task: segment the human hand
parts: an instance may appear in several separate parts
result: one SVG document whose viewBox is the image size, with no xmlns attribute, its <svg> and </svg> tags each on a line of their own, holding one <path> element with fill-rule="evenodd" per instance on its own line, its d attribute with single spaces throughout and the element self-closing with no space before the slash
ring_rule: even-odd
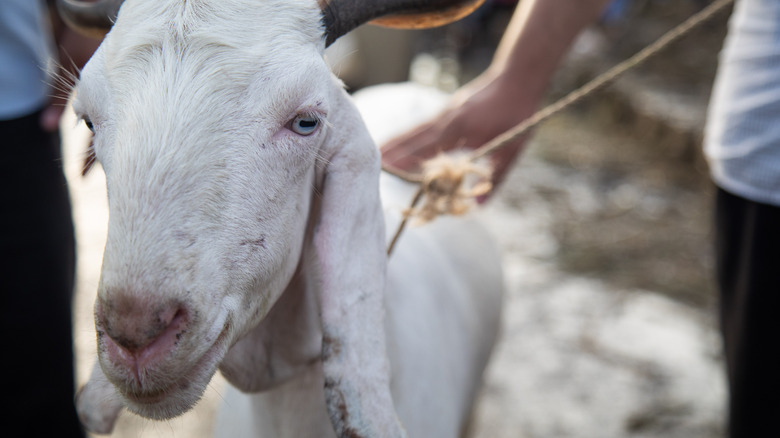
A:
<svg viewBox="0 0 780 438">
<path fill-rule="evenodd" d="M 409 171 L 417 171 L 424 160 L 431 158 L 441 152 L 463 149 L 476 149 L 522 121 L 534 112 L 539 99 L 522 89 L 519 78 L 504 76 L 489 71 L 457 91 L 452 97 L 446 109 L 433 119 L 389 141 L 381 147 L 383 162 L 387 165 Z M 490 157 L 494 170 L 492 181 L 494 185 L 500 182 L 521 150 L 527 136 L 497 151 Z"/>
</svg>

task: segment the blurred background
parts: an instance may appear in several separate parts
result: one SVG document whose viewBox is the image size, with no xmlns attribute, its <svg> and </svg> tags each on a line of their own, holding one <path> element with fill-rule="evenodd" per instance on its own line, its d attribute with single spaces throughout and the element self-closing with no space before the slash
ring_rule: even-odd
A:
<svg viewBox="0 0 780 438">
<path fill-rule="evenodd" d="M 722 15 L 588 100 L 538 127 L 526 153 L 481 213 L 504 249 L 507 290 L 503 334 L 485 378 L 486 385 L 472 419 L 471 434 L 475 437 L 561 438 L 660 437 L 715 438 L 723 435 L 725 387 L 715 309 L 710 238 L 712 188 L 701 152 L 702 131 L 717 58 L 725 33 L 728 14 Z M 335 44 L 327 53 L 328 60 L 351 92 L 379 83 L 411 81 L 450 92 L 480 73 L 487 65 L 517 2 L 512 0 L 488 0 L 475 14 L 455 24 L 424 31 L 400 31 L 365 25 Z M 581 35 L 553 81 L 547 100 L 553 101 L 631 55 L 707 4 L 705 0 L 614 0 L 598 24 Z M 86 131 L 70 117 L 63 122 L 67 133 L 66 165 L 73 198 L 79 250 L 76 332 L 79 383 L 86 381 L 95 356 L 95 337 L 91 314 L 106 230 L 105 193 L 102 171 L 79 176 Z M 210 436 L 212 421 L 224 382 L 219 375 L 193 413 L 159 424 L 124 413 L 113 437 L 164 436 L 193 437 Z"/>
</svg>

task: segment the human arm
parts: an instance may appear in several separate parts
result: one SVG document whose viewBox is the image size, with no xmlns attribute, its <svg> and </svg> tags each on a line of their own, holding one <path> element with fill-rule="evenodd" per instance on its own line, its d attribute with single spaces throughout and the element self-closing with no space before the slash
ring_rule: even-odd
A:
<svg viewBox="0 0 780 438">
<path fill-rule="evenodd" d="M 408 170 L 415 170 L 422 161 L 442 151 L 461 148 L 472 149 L 480 146 L 533 114 L 546 92 L 549 82 L 559 63 L 578 34 L 597 19 L 608 0 L 523 0 L 518 6 L 502 38 L 490 66 L 478 77 L 455 92 L 446 109 L 435 118 L 390 141 L 381 147 L 384 164 Z M 521 150 L 525 139 L 494 153 L 494 183 L 500 182 Z"/>
</svg>

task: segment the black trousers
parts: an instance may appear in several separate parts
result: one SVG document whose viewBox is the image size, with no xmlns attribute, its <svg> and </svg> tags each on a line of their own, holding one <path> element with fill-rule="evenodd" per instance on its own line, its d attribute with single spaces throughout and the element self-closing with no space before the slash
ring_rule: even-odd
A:
<svg viewBox="0 0 780 438">
<path fill-rule="evenodd" d="M 720 312 L 729 382 L 729 438 L 772 436 L 780 416 L 780 347 L 777 340 L 780 335 L 780 207 L 753 202 L 734 195 L 723 190 L 718 190 L 716 206 L 716 236 L 717 272 L 720 291 Z"/>
<path fill-rule="evenodd" d="M 76 415 L 74 403 L 74 362 L 72 328 L 72 301 L 75 267 L 75 243 L 70 202 L 63 170 L 59 135 L 40 130 L 37 114 L 0 123 L 0 294 L 2 301 L 0 321 L 5 346 L 2 360 L 4 395 L 3 417 L 26 437 L 85 437 Z"/>
</svg>

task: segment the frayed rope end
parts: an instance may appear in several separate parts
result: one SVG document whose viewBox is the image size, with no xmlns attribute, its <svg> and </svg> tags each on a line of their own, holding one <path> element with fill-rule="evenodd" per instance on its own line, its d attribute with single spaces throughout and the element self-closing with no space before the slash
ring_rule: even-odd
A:
<svg viewBox="0 0 780 438">
<path fill-rule="evenodd" d="M 474 198 L 488 193 L 493 188 L 491 183 L 492 167 L 486 162 L 473 162 L 467 153 L 450 154 L 443 153 L 423 163 L 422 180 L 421 186 L 424 197 L 423 206 L 410 208 L 404 211 L 404 216 L 413 219 L 413 225 L 421 225 L 427 223 L 444 214 L 461 215 L 469 211 L 476 203 Z"/>
</svg>

